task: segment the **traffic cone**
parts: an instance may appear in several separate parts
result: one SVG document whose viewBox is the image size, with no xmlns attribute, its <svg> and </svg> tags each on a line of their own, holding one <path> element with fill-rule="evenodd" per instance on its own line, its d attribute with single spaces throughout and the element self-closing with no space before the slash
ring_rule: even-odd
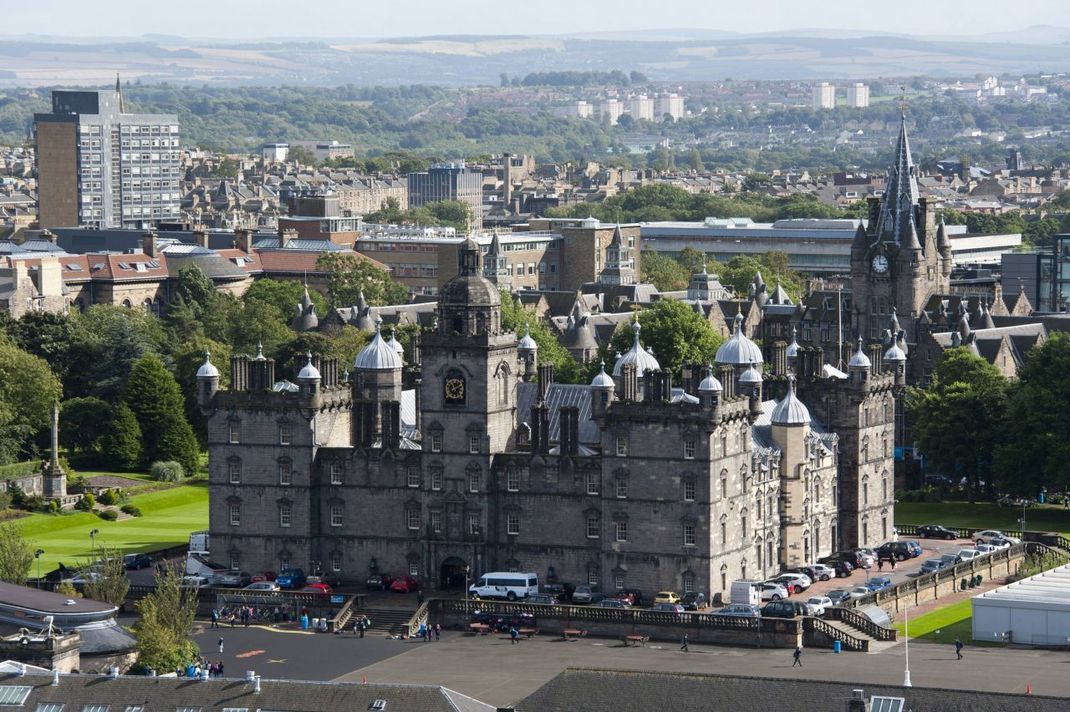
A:
<svg viewBox="0 0 1070 712">
<path fill-rule="evenodd" d="M 1032 695 L 1031 682 L 1027 682 L 1026 688 L 1025 691 L 1027 695 Z"/>
<path fill-rule="evenodd" d="M 367 678 L 366 676 L 362 676 L 362 684 L 367 684 Z"/>
</svg>

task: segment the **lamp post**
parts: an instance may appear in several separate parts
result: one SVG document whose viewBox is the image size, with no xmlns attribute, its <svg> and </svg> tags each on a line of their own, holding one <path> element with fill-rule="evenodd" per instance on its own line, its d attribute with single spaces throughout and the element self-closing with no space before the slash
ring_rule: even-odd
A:
<svg viewBox="0 0 1070 712">
<path fill-rule="evenodd" d="M 912 687 L 909 666 L 909 609 L 904 609 L 904 630 L 905 652 L 905 669 L 903 687 Z"/>
<path fill-rule="evenodd" d="M 95 553 L 95 536 L 99 533 L 99 529 L 93 528 L 89 533 L 91 541 L 91 550 Z"/>
<path fill-rule="evenodd" d="M 36 560 L 37 576 L 37 587 L 41 589 L 40 556 L 46 552 L 42 549 L 39 548 L 35 550 L 34 556 Z"/>
<path fill-rule="evenodd" d="M 465 617 L 467 618 L 469 614 L 468 598 L 469 588 L 469 572 L 470 570 L 468 564 L 464 568 L 464 576 L 465 582 L 464 586 L 465 606 Z"/>
<path fill-rule="evenodd" d="M 1028 500 L 1024 497 L 1022 500 L 1022 516 L 1020 520 L 1021 528 L 1021 537 L 1023 543 L 1025 541 L 1026 519 L 1026 509 Z"/>
</svg>

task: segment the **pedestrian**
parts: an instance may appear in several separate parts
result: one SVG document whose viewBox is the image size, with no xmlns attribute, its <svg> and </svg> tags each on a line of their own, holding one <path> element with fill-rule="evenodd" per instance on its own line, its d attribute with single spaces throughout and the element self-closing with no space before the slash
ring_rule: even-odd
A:
<svg viewBox="0 0 1070 712">
<path fill-rule="evenodd" d="M 689 651 L 688 639 L 688 635 L 684 632 L 682 639 L 680 650 L 685 652 Z"/>
<path fill-rule="evenodd" d="M 425 629 L 424 634 L 425 638 L 425 642 L 431 642 L 432 636 L 432 629 L 429 623 Z"/>
<path fill-rule="evenodd" d="M 440 640 L 441 632 L 441 623 L 436 623 L 434 628 L 435 638 L 436 642 Z"/>
<path fill-rule="evenodd" d="M 959 660 L 963 659 L 962 650 L 964 646 L 960 639 L 956 638 L 954 642 L 957 659 Z"/>
<path fill-rule="evenodd" d="M 897 560 L 895 556 L 893 556 L 888 560 L 890 561 L 891 569 L 894 571 L 896 568 Z"/>
<path fill-rule="evenodd" d="M 879 572 L 883 571 L 884 559 L 882 558 L 878 558 L 877 564 L 878 570 Z"/>
<path fill-rule="evenodd" d="M 793 654 L 793 667 L 797 666 L 801 667 L 803 666 L 801 660 L 802 649 L 799 645 L 795 650 Z"/>
<path fill-rule="evenodd" d="M 222 661 L 217 661 L 217 677 L 224 677 L 224 665 Z"/>
<path fill-rule="evenodd" d="M 519 635 L 518 631 L 515 626 L 511 626 L 509 632 L 511 643 L 511 645 L 516 645 L 519 641 Z"/>
<path fill-rule="evenodd" d="M 224 651 L 224 641 L 223 637 L 219 637 L 218 642 L 218 651 L 221 655 Z"/>
<path fill-rule="evenodd" d="M 214 607 L 211 612 L 211 628 L 219 628 L 218 624 L 220 615 L 219 610 Z"/>
</svg>

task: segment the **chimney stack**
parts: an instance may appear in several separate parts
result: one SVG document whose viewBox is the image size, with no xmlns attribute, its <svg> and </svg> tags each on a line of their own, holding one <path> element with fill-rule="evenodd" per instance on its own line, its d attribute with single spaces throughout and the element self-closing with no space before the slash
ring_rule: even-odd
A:
<svg viewBox="0 0 1070 712">
<path fill-rule="evenodd" d="M 247 254 L 252 253 L 252 231 L 247 228 L 238 228 L 235 230 L 234 245 L 235 248 Z"/>
<path fill-rule="evenodd" d="M 554 366 L 548 363 L 538 364 L 538 398 L 539 402 L 545 402 L 550 388 L 554 381 Z"/>
<path fill-rule="evenodd" d="M 154 229 L 150 229 L 144 233 L 142 240 L 143 253 L 152 258 L 158 257 L 157 239 L 157 235 Z"/>
</svg>

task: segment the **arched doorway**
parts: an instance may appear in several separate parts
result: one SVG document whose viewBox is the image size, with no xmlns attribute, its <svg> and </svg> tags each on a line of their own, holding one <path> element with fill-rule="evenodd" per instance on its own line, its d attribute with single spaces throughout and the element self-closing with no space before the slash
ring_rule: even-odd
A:
<svg viewBox="0 0 1070 712">
<path fill-rule="evenodd" d="M 440 590 L 444 590 L 463 589 L 466 585 L 466 577 L 471 575 L 468 565 L 464 560 L 454 556 L 446 558 L 441 564 L 440 569 L 440 580 L 439 584 Z"/>
</svg>

